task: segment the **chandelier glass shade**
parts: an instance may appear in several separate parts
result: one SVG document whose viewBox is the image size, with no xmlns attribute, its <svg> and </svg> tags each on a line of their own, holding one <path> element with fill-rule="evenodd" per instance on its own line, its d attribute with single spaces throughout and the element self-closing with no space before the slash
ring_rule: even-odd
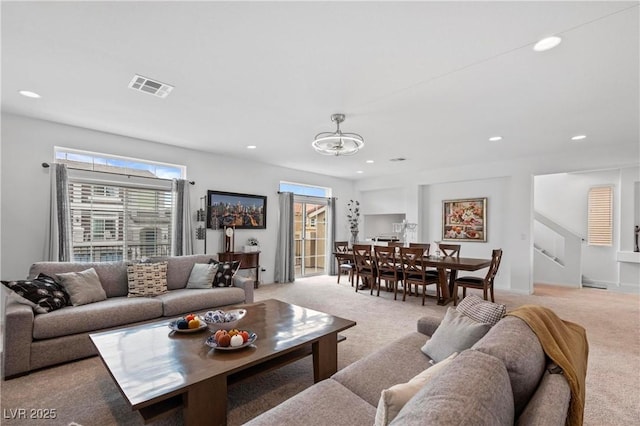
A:
<svg viewBox="0 0 640 426">
<path fill-rule="evenodd" d="M 333 114 L 330 119 L 336 123 L 337 128 L 335 132 L 322 132 L 316 135 L 312 145 L 317 152 L 324 155 L 339 156 L 348 156 L 357 153 L 364 145 L 364 141 L 363 137 L 354 133 L 341 132 L 340 125 L 345 119 L 345 114 Z"/>
</svg>

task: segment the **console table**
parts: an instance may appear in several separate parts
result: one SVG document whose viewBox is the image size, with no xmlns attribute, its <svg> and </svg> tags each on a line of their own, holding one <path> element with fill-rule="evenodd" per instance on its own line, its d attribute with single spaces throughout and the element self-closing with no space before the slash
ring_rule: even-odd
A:
<svg viewBox="0 0 640 426">
<path fill-rule="evenodd" d="M 218 252 L 218 260 L 223 262 L 238 261 L 241 263 L 239 269 L 255 269 L 255 275 L 254 288 L 258 288 L 259 284 L 259 275 L 260 269 L 259 256 L 260 252 Z"/>
</svg>

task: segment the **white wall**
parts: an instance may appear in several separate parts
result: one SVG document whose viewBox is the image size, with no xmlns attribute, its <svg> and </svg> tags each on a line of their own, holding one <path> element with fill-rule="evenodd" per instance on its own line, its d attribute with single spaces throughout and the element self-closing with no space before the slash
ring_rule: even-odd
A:
<svg viewBox="0 0 640 426">
<path fill-rule="evenodd" d="M 581 173 L 567 173 L 539 176 L 535 176 L 534 206 L 537 211 L 555 222 L 586 240 L 587 236 L 588 205 L 588 192 L 591 187 L 609 185 L 614 187 L 614 212 L 618 212 L 620 204 L 619 189 L 619 180 L 620 174 L 618 170 Z M 582 275 L 597 283 L 609 286 L 616 285 L 618 278 L 617 264 L 615 260 L 619 240 L 615 237 L 619 231 L 619 221 L 614 219 L 614 241 L 612 247 L 582 245 Z"/>
<path fill-rule="evenodd" d="M 337 199 L 337 238 L 346 240 L 349 236 L 346 218 L 338 212 L 344 211 L 347 201 L 353 197 L 353 185 L 351 181 L 201 152 L 70 126 L 8 114 L 2 114 L 1 210 L 1 263 L 2 279 L 21 279 L 26 277 L 30 264 L 43 259 L 45 239 L 45 225 L 48 219 L 49 191 L 49 170 L 42 167 L 41 162 L 52 162 L 54 145 L 162 162 L 187 165 L 187 178 L 196 182 L 191 188 L 191 205 L 194 212 L 200 207 L 199 198 L 205 195 L 208 189 L 264 195 L 268 196 L 267 207 L 267 228 L 263 230 L 237 230 L 235 244 L 240 251 L 247 238 L 254 237 L 260 241 L 261 251 L 260 262 L 266 270 L 261 277 L 264 283 L 273 282 L 278 216 L 277 190 L 280 180 L 331 187 Z M 208 253 L 215 254 L 222 248 L 221 231 L 208 231 Z M 202 244 L 197 241 L 196 251 L 202 252 Z"/>
</svg>

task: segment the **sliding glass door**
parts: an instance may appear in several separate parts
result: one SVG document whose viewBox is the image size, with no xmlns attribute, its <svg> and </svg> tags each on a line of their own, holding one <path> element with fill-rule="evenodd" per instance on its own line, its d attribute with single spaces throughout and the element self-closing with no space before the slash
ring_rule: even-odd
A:
<svg viewBox="0 0 640 426">
<path fill-rule="evenodd" d="M 294 196 L 294 234 L 295 250 L 294 254 L 295 266 L 295 274 L 296 278 L 314 275 L 327 274 L 326 268 L 328 205 L 326 200 L 320 199 L 314 199 L 314 197 Z"/>
</svg>

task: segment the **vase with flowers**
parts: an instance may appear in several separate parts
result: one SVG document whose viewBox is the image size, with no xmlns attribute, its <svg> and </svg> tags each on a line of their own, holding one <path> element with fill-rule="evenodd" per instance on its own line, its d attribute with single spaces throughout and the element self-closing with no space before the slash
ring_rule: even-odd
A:
<svg viewBox="0 0 640 426">
<path fill-rule="evenodd" d="M 355 200 L 350 200 L 347 204 L 347 217 L 351 234 L 350 246 L 358 242 L 358 238 L 359 229 L 360 213 L 360 205 L 359 201 Z"/>
</svg>

